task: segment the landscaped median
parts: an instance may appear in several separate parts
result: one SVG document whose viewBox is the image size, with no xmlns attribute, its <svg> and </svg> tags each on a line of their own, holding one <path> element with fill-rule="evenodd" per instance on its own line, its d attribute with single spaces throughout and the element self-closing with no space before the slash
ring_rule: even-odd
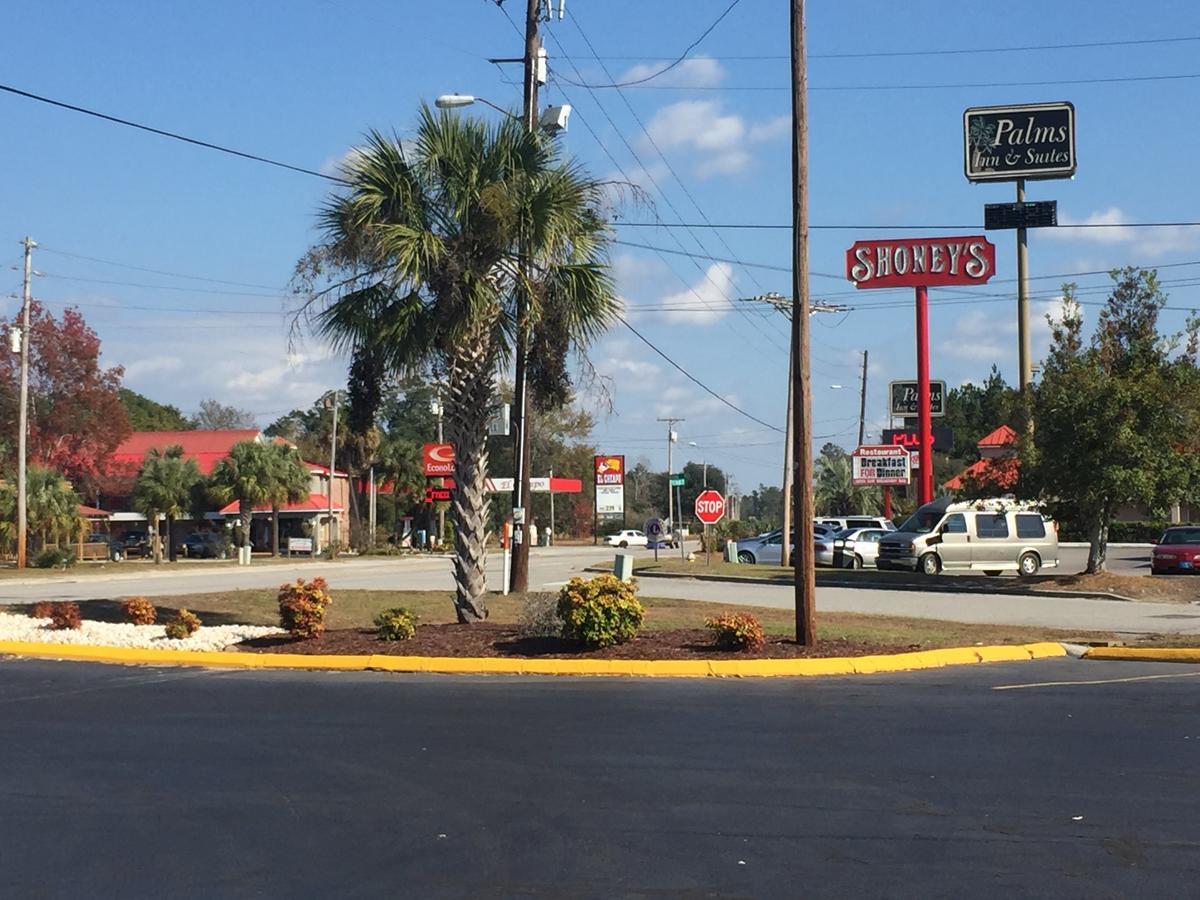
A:
<svg viewBox="0 0 1200 900">
<path fill-rule="evenodd" d="M 1041 629 L 848 614 L 821 615 L 815 647 L 794 643 L 790 610 L 744 607 L 726 611 L 719 605 L 694 601 L 637 597 L 636 588 L 605 575 L 589 581 L 577 578 L 560 592 L 489 597 L 490 619 L 470 625 L 456 623 L 449 592 L 333 591 L 320 579 L 283 585 L 278 591 L 241 591 L 162 598 L 38 604 L 0 614 L 0 654 L 132 664 L 459 673 L 666 676 L 763 676 L 863 674 L 1064 655 L 1059 641 L 1078 636 Z"/>
<path fill-rule="evenodd" d="M 183 665 L 245 669 L 374 670 L 406 673 L 671 677 L 763 677 L 874 674 L 989 662 L 1010 662 L 1064 656 L 1065 650 L 1056 642 L 961 648 L 949 648 L 885 655 L 802 659 L 645 660 L 623 659 L 564 659 L 391 656 L 386 654 L 356 655 L 267 654 L 145 649 L 0 641 L 0 655 L 144 665 Z"/>
</svg>

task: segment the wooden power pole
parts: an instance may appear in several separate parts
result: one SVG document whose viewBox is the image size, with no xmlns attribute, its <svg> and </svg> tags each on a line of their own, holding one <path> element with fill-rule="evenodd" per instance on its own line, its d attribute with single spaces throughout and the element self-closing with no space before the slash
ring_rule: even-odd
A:
<svg viewBox="0 0 1200 900">
<path fill-rule="evenodd" d="M 527 371 L 530 336 L 528 284 L 518 286 L 515 355 L 513 432 L 515 477 L 514 481 L 513 508 L 522 510 L 521 521 L 514 514 L 513 531 L 513 553 L 510 588 L 512 592 L 522 593 L 528 590 L 530 544 L 528 539 L 531 514 L 530 487 L 531 442 L 529 436 Z M 529 132 L 536 132 L 538 111 L 538 73 L 540 42 L 541 0 L 527 0 L 525 31 L 523 123 Z M 522 278 L 530 278 L 529 261 L 526 257 L 528 247 L 522 249 Z"/>
<path fill-rule="evenodd" d="M 20 377 L 17 494 L 18 517 L 17 540 L 17 569 L 24 569 L 27 564 L 27 450 L 28 416 L 29 366 L 31 304 L 32 250 L 37 244 L 28 236 L 23 240 L 24 254 L 23 287 L 20 338 Z"/>
<path fill-rule="evenodd" d="M 791 0 L 791 44 L 793 131 L 792 157 L 793 193 L 793 283 L 791 349 L 793 406 L 793 491 L 795 548 L 794 579 L 796 642 L 813 647 L 816 639 L 814 620 L 815 594 L 815 561 L 813 557 L 813 472 L 809 343 L 808 200 L 807 169 L 807 98 L 804 0 Z"/>
</svg>

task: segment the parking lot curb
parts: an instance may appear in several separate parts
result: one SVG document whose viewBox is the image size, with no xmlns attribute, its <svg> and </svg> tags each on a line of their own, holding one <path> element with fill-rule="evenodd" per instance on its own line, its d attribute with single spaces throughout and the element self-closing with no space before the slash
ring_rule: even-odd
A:
<svg viewBox="0 0 1200 900">
<path fill-rule="evenodd" d="M 178 665 L 220 668 L 361 671 L 373 670 L 405 673 L 659 677 L 800 677 L 887 673 L 991 662 L 1026 661 L 1067 655 L 1063 647 L 1055 642 L 939 649 L 887 655 L 807 659 L 714 660 L 534 659 L 430 657 L 375 655 L 342 655 L 266 654 L 220 651 L 147 650 L 111 647 L 0 641 L 0 655 L 134 665 Z"/>
<path fill-rule="evenodd" d="M 856 579 L 823 579 L 819 570 L 815 579 L 818 587 L 942 593 L 967 593 L 993 595 L 1031 596 L 1056 598 L 1095 599 L 1129 603 L 1140 602 L 1135 599 L 1109 592 L 1093 591 L 1065 591 L 1041 589 L 1033 587 L 1009 587 L 999 584 L 995 587 L 989 585 L 957 584 L 935 580 L 940 578 L 951 579 L 956 576 L 934 576 L 934 580 L 923 582 L 860 581 Z M 791 585 L 793 580 L 785 576 L 764 578 L 696 573 L 654 572 L 634 569 L 634 578 L 690 580 L 763 585 Z M 588 573 L 611 573 L 611 567 L 592 566 L 584 568 Z"/>
<path fill-rule="evenodd" d="M 1082 659 L 1112 661 L 1168 662 L 1187 663 L 1200 663 L 1200 647 L 1188 648 L 1144 648 L 1122 647 L 1092 647 L 1083 654 Z"/>
</svg>

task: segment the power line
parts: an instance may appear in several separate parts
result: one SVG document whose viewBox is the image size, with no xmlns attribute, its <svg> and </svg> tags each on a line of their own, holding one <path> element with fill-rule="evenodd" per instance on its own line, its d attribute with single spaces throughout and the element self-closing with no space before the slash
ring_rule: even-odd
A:
<svg viewBox="0 0 1200 900">
<path fill-rule="evenodd" d="M 741 415 L 776 432 L 783 433 L 784 430 L 765 421 L 742 409 L 710 388 L 677 363 L 637 330 L 622 315 L 617 318 L 640 340 L 669 364 L 704 391 Z"/>
<path fill-rule="evenodd" d="M 625 94 L 618 89 L 618 95 L 648 141 L 690 203 L 705 222 L 711 221 L 667 157 Z M 583 29 L 576 16 L 572 15 L 569 20 L 594 56 L 596 55 L 596 49 Z M 718 241 L 731 256 L 737 256 L 722 234 L 718 232 L 716 236 Z M 765 292 L 766 288 L 759 282 L 752 272 L 746 272 L 760 292 Z M 611 80 L 612 76 L 607 66 L 601 61 L 601 68 Z M 707 249 L 693 234 L 693 239 L 707 253 Z M 730 6 L 727 13 L 736 3 Z M 572 66 L 578 70 L 572 61 Z M 594 92 L 588 91 L 595 97 Z"/>
<path fill-rule="evenodd" d="M 807 53 L 808 59 L 847 59 L 959 55 L 1109 47 L 1165 44 L 1200 41 L 1200 35 L 1175 37 L 1083 42 L 998 47 L 879 51 L 863 51 L 828 53 Z M 721 55 L 694 57 L 718 60 L 789 60 L 788 54 L 751 54 L 747 55 Z M 604 59 L 618 61 L 642 61 L 656 57 L 648 54 L 640 56 L 605 56 Z"/>
<path fill-rule="evenodd" d="M 250 297 L 256 297 L 272 299 L 282 299 L 282 294 L 274 294 L 243 292 L 173 285 L 164 285 L 140 283 L 105 279 L 100 279 L 82 276 L 72 276 L 53 273 L 43 273 L 45 277 L 69 281 L 117 286 L 133 287 L 146 289 L 208 294 L 227 296 Z"/>
<path fill-rule="evenodd" d="M 341 178 L 298 166 L 158 128 L 29 92 L 9 85 L 0 84 L 0 91 L 100 119 L 106 121 L 241 158 L 320 178 L 349 187 L 350 183 Z"/>
<path fill-rule="evenodd" d="M 70 258 L 98 263 L 153 274 L 190 280 L 234 286 L 254 288 L 271 291 L 283 291 L 275 286 L 234 281 L 181 273 L 161 269 L 149 268 L 102 258 L 90 256 L 59 250 L 39 245 L 40 251 Z"/>
<path fill-rule="evenodd" d="M 610 79 L 610 83 L 602 84 L 590 84 L 565 78 L 568 83 L 591 90 L 596 89 L 616 89 L 640 85 L 655 79 L 675 68 L 688 58 L 688 54 L 706 38 L 728 15 L 738 5 L 741 0 L 733 0 L 708 27 L 675 59 L 659 70 L 647 76 L 623 82 L 616 82 L 593 49 L 594 58 L 599 61 Z M 592 47 L 589 40 L 588 45 Z"/>
<path fill-rule="evenodd" d="M 614 227 L 653 228 L 705 228 L 739 230 L 790 230 L 794 226 L 790 224 L 756 223 L 677 223 L 612 221 Z M 810 230 L 910 231 L 951 230 L 981 230 L 981 224 L 894 225 L 864 224 L 809 224 Z M 1119 223 L 1082 223 L 1060 224 L 1054 227 L 1058 229 L 1154 228 L 1173 227 L 1200 227 L 1200 221 L 1166 221 L 1160 222 Z"/>
<path fill-rule="evenodd" d="M 999 82 L 894 84 L 876 85 L 810 85 L 808 89 L 812 91 L 841 92 L 867 92 L 994 88 L 1102 84 L 1152 82 L 1195 79 L 1200 78 L 1200 73 L 1175 74 L 1142 76 L 1119 76 L 1084 79 L 1066 79 Z M 629 89 L 652 91 L 685 90 L 689 91 L 772 92 L 792 90 L 789 86 L 762 85 L 742 86 L 726 86 L 720 85 L 677 87 L 653 85 L 639 85 Z"/>
</svg>

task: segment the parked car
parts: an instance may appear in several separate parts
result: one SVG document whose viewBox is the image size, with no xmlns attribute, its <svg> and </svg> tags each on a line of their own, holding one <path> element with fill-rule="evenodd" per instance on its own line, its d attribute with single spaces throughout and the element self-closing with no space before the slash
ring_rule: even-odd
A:
<svg viewBox="0 0 1200 900">
<path fill-rule="evenodd" d="M 124 546 L 123 542 L 104 532 L 95 532 L 87 536 L 86 543 L 93 544 L 106 544 L 108 547 L 108 557 L 112 562 L 121 561 L 124 557 Z"/>
<path fill-rule="evenodd" d="M 179 545 L 179 550 L 189 558 L 203 558 L 226 559 L 229 554 L 229 543 L 225 536 L 214 532 L 194 532 L 186 537 Z"/>
<path fill-rule="evenodd" d="M 834 537 L 827 564 L 818 556 L 817 563 L 830 565 L 836 567 L 858 569 L 875 567 L 880 540 L 891 532 L 880 528 L 851 528 L 837 533 Z"/>
<path fill-rule="evenodd" d="M 1184 526 L 1166 529 L 1153 549 L 1151 560 L 1151 574 L 1178 574 L 1195 573 L 1200 565 L 1200 526 Z"/>
<path fill-rule="evenodd" d="M 146 557 L 152 555 L 151 545 L 148 531 L 142 530 L 132 530 L 127 532 L 121 537 L 122 553 L 125 558 Z"/>
<path fill-rule="evenodd" d="M 627 529 L 614 534 L 609 535 L 605 537 L 604 542 L 605 546 L 614 546 L 622 548 L 635 547 L 646 547 L 648 544 L 647 536 L 641 531 L 632 529 Z"/>
<path fill-rule="evenodd" d="M 897 531 L 896 527 L 892 521 L 880 516 L 858 516 L 838 517 L 819 517 L 814 520 L 814 525 L 819 524 L 829 527 L 838 532 L 848 529 L 859 529 L 863 528 L 882 529 L 888 531 Z"/>
<path fill-rule="evenodd" d="M 1025 576 L 1036 574 L 1041 568 L 1058 567 L 1057 523 L 1042 514 L 1036 505 L 1001 499 L 957 502 L 942 498 L 920 508 L 903 523 L 899 531 L 887 535 L 880 540 L 876 566 L 880 569 L 901 569 L 935 575 L 943 571 L 982 571 L 990 576 L 1007 570 L 1014 570 Z"/>
</svg>

